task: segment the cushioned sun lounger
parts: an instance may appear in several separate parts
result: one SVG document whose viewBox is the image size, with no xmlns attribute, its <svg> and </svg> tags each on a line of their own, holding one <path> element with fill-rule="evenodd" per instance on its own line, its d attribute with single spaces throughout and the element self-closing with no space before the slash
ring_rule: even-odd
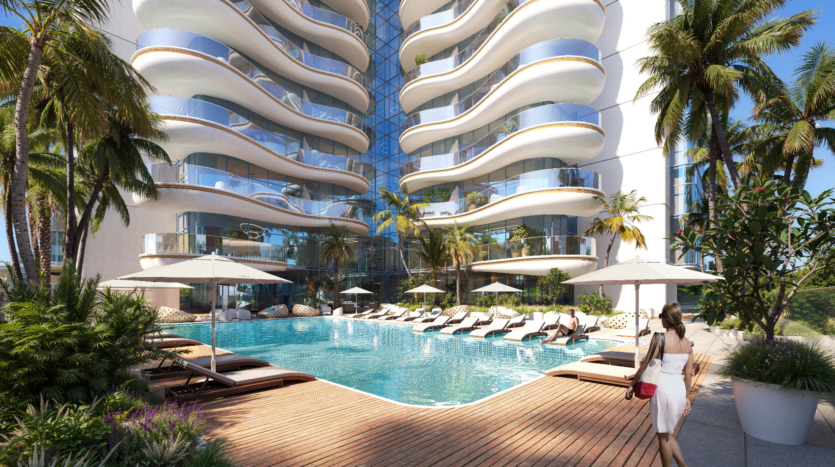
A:
<svg viewBox="0 0 835 467">
<path fill-rule="evenodd" d="M 389 310 L 384 310 L 377 312 L 376 310 L 372 310 L 372 313 L 371 313 L 364 318 L 367 319 L 376 319 L 387 315 L 388 311 Z"/>
<path fill-rule="evenodd" d="M 391 315 L 382 316 L 378 319 L 383 320 L 393 320 L 401 317 L 405 315 L 407 311 L 408 310 L 400 310 Z"/>
<path fill-rule="evenodd" d="M 184 337 L 176 334 L 165 332 L 155 332 L 157 333 L 152 333 L 146 334 L 146 338 L 151 339 L 174 338 L 182 338 Z"/>
<path fill-rule="evenodd" d="M 560 317 L 558 314 L 554 314 L 550 315 L 546 314 L 543 321 L 543 326 L 542 330 L 545 331 L 558 328 Z"/>
<path fill-rule="evenodd" d="M 420 312 L 408 312 L 407 314 L 401 317 L 396 319 L 396 321 L 402 322 L 406 322 L 415 320 L 419 318 L 424 314 Z"/>
<path fill-rule="evenodd" d="M 424 316 L 414 320 L 415 323 L 427 323 L 432 321 L 436 319 L 441 315 L 442 311 L 434 311 L 429 314 L 425 314 Z"/>
<path fill-rule="evenodd" d="M 545 372 L 546 376 L 566 376 L 575 377 L 581 381 L 589 381 L 605 383 L 621 386 L 629 386 L 638 369 L 612 365 L 606 365 L 595 363 L 577 362 L 563 365 L 556 367 Z"/>
<path fill-rule="evenodd" d="M 367 317 L 375 310 L 369 310 L 362 313 L 356 314 L 350 318 L 356 319 L 357 318 L 363 319 Z"/>
<path fill-rule="evenodd" d="M 520 341 L 534 337 L 548 334 L 542 331 L 542 329 L 545 321 L 535 320 L 533 321 L 529 321 L 520 329 L 514 330 L 503 338 L 506 340 Z"/>
<path fill-rule="evenodd" d="M 461 323 L 467 316 L 470 313 L 467 311 L 463 311 L 456 313 L 448 322 L 449 325 Z"/>
<path fill-rule="evenodd" d="M 490 312 L 486 313 L 484 313 L 478 316 L 479 320 L 477 325 L 486 325 L 491 323 L 493 319 L 494 313 Z"/>
<path fill-rule="evenodd" d="M 164 338 L 160 339 L 149 339 L 145 342 L 154 345 L 161 349 L 177 347 L 184 346 L 199 345 L 203 345 L 202 343 L 194 340 L 183 338 Z"/>
<path fill-rule="evenodd" d="M 184 368 L 190 375 L 183 385 L 166 388 L 166 395 L 176 401 L 181 402 L 189 402 L 198 399 L 202 401 L 210 400 L 239 393 L 274 387 L 283 387 L 284 381 L 312 381 L 316 379 L 314 376 L 286 368 L 270 366 L 241 371 L 228 372 L 220 374 L 177 358 L 176 363 Z M 203 376 L 204 380 L 194 383 L 190 383 L 193 376 Z"/>
<path fill-rule="evenodd" d="M 565 345 L 581 340 L 587 340 L 588 336 L 584 334 L 584 325 L 581 323 L 575 331 L 571 336 L 567 336 L 557 337 L 553 339 L 549 338 L 542 341 L 543 344 L 558 345 Z"/>
<path fill-rule="evenodd" d="M 579 321 L 585 326 L 585 332 L 586 334 L 600 330 L 599 322 L 601 318 L 598 316 L 588 316 L 584 318 Z"/>
<path fill-rule="evenodd" d="M 269 366 L 268 362 L 250 357 L 231 353 L 227 354 L 217 355 L 215 359 L 216 369 L 219 372 L 240 370 L 245 367 L 264 367 Z M 162 360 L 158 367 L 146 372 L 150 374 L 150 379 L 155 380 L 171 378 L 182 377 L 188 373 L 182 366 L 175 363 L 165 366 L 163 366 L 166 360 Z M 187 358 L 179 357 L 184 361 L 190 364 L 206 368 L 210 368 L 211 364 L 211 356 L 194 358 Z"/>
<path fill-rule="evenodd" d="M 475 330 L 478 319 L 474 317 L 470 318 L 466 318 L 459 324 L 450 326 L 445 328 L 440 331 L 441 334 L 447 334 L 452 335 L 461 332 L 471 331 Z"/>
<path fill-rule="evenodd" d="M 490 324 L 486 326 L 476 330 L 472 331 L 469 335 L 471 337 L 478 337 L 482 338 L 496 334 L 499 334 L 511 332 L 511 329 L 507 328 L 507 324 L 509 323 L 510 319 L 496 319 Z"/>
<path fill-rule="evenodd" d="M 450 317 L 446 316 L 440 316 L 430 323 L 426 324 L 422 324 L 413 328 L 412 331 L 417 332 L 425 332 L 431 330 L 440 329 L 446 326 L 446 323 L 449 321 Z"/>
<path fill-rule="evenodd" d="M 522 326 L 525 324 L 526 316 L 528 315 L 521 314 L 516 316 L 515 316 L 510 319 L 507 326 L 509 328 L 514 328 Z"/>
<path fill-rule="evenodd" d="M 635 334 L 634 315 L 633 318 L 630 320 L 625 329 L 619 330 L 617 336 L 620 337 L 636 337 Z M 649 319 L 639 319 L 639 330 L 638 337 L 646 335 L 650 333 L 649 324 Z"/>
<path fill-rule="evenodd" d="M 581 359 L 580 362 L 616 365 L 627 367 L 633 367 L 635 355 L 633 352 L 603 351 L 592 355 L 587 356 Z M 693 362 L 693 373 L 698 373 L 700 366 L 699 362 Z M 644 358 L 646 354 L 642 354 L 641 357 Z"/>
</svg>

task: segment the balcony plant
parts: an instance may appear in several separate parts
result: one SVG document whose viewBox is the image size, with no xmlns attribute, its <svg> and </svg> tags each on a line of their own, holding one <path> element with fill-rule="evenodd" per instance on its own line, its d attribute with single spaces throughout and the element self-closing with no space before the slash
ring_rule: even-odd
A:
<svg viewBox="0 0 835 467">
<path fill-rule="evenodd" d="M 515 248 L 512 247 L 512 252 L 516 247 L 521 254 L 521 256 L 530 256 L 530 245 L 529 238 L 533 237 L 533 230 L 525 224 L 522 224 L 513 231 L 509 242 L 514 242 Z M 518 257 L 517 255 L 512 257 Z"/>
<path fill-rule="evenodd" d="M 415 62 L 416 66 L 419 66 L 428 62 L 429 61 L 425 54 L 420 54 L 415 57 Z"/>
<path fill-rule="evenodd" d="M 479 192 L 471 192 L 466 196 L 466 201 L 469 207 L 468 210 L 471 211 L 477 209 L 480 205 L 484 203 L 485 199 L 484 195 Z"/>
</svg>

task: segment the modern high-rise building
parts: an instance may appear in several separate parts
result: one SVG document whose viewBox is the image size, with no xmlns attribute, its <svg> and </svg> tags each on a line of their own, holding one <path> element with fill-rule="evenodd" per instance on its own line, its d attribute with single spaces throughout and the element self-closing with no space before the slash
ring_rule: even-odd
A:
<svg viewBox="0 0 835 467">
<path fill-rule="evenodd" d="M 354 259 L 347 265 L 340 288 L 359 286 L 376 292 L 383 301 L 395 300 L 397 285 L 407 276 L 393 229 L 379 230 L 372 217 L 386 208 L 379 196 L 381 188 L 406 193 L 413 202 L 428 203 L 421 216 L 431 229 L 469 225 L 480 246 L 466 275 L 467 291 L 498 280 L 531 293 L 537 277 L 556 267 L 576 276 L 625 259 L 638 254 L 663 261 L 672 259 L 667 238 L 681 212 L 671 209 L 680 180 L 673 176 L 680 161 L 667 160 L 653 137 L 655 118 L 648 109 L 652 96 L 633 100 L 645 76 L 639 76 L 636 60 L 649 54 L 645 36 L 648 27 L 675 14 L 675 4 L 662 0 L 455 0 L 136 0 L 114 4 L 111 21 L 100 26 L 113 40 L 113 48 L 157 88 L 150 105 L 162 117 L 168 138 L 162 145 L 175 163 L 149 166 L 160 193 L 156 200 L 133 197 L 128 228 L 113 214 L 89 245 L 84 270 L 110 278 L 214 252 L 292 280 L 293 285 L 236 287 L 223 291 L 220 300 L 246 302 L 259 309 L 272 303 L 301 303 L 313 298 L 332 273 L 320 257 L 319 239 L 330 223 L 347 229 L 354 244 Z M 640 226 L 649 246 L 646 252 L 607 238 L 582 236 L 592 219 L 601 214 L 600 198 L 634 189 L 648 200 L 641 211 L 654 219 Z M 675 286 L 642 287 L 642 307 L 649 311 L 675 299 Z M 188 308 L 208 307 L 207 288 L 199 287 L 163 300 Z M 619 308 L 631 308 L 634 298 L 631 288 L 604 287 Z M 404 246 L 405 261 L 414 272 L 425 267 L 415 253 L 416 236 L 407 236 Z M 570 302 L 593 287 L 574 287 L 564 300 Z M 438 285 L 455 281 L 451 271 Z"/>
</svg>

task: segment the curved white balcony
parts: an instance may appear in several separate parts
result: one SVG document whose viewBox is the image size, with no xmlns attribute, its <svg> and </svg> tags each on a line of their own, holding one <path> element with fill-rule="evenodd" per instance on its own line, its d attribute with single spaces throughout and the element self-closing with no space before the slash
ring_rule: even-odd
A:
<svg viewBox="0 0 835 467">
<path fill-rule="evenodd" d="M 329 6 L 335 11 L 354 21 L 365 29 L 367 29 L 370 19 L 370 10 L 367 3 L 367 0 L 321 0 L 322 2 Z"/>
<path fill-rule="evenodd" d="M 132 0 L 135 15 L 146 29 L 174 28 L 184 30 L 212 38 L 250 57 L 257 62 L 273 70 L 281 70 L 282 75 L 290 79 L 338 98 L 361 111 L 367 110 L 371 98 L 365 88 L 364 75 L 354 67 L 338 61 L 316 56 L 299 48 L 284 37 L 256 10 L 244 0 Z"/>
<path fill-rule="evenodd" d="M 400 186 L 407 188 L 409 192 L 433 185 L 482 176 L 519 161 L 530 159 L 550 157 L 560 159 L 568 165 L 574 165 L 591 159 L 599 154 L 605 143 L 605 133 L 601 126 L 600 113 L 590 107 L 574 104 L 553 104 L 533 108 L 518 114 L 497 127 L 481 138 L 467 143 L 457 151 L 447 154 L 413 158 L 400 168 Z"/>
<path fill-rule="evenodd" d="M 266 17 L 301 37 L 323 46 L 332 52 L 341 57 L 358 69 L 364 72 L 367 68 L 370 60 L 369 52 L 363 38 L 364 30 L 353 21 L 337 13 L 317 8 L 301 0 L 246 0 Z"/>
<path fill-rule="evenodd" d="M 430 57 L 452 45 L 464 40 L 481 30 L 503 10 L 507 11 L 507 0 L 462 0 L 455 7 L 448 10 L 423 17 L 408 26 L 405 23 L 399 54 L 402 69 L 407 72 L 415 67 L 415 57 L 421 54 Z"/>
<path fill-rule="evenodd" d="M 158 195 L 156 201 L 133 193 L 133 200 L 140 209 L 156 213 L 202 212 L 224 214 L 282 224 L 306 227 L 327 227 L 332 224 L 360 234 L 368 233 L 369 226 L 365 221 L 366 214 L 360 200 L 348 199 L 339 199 L 327 201 L 315 201 L 301 193 L 302 197 L 287 193 L 220 170 L 187 164 L 150 164 L 149 169 L 156 184 Z"/>
<path fill-rule="evenodd" d="M 430 204 L 423 212 L 421 218 L 429 228 L 451 227 L 456 221 L 461 225 L 479 225 L 527 216 L 548 215 L 590 216 L 600 212 L 600 205 L 596 199 L 606 196 L 600 189 L 600 175 L 589 170 L 564 168 L 542 170 L 525 173 L 500 182 L 490 182 L 474 186 L 463 191 L 456 187 L 453 191 L 450 201 Z"/>
<path fill-rule="evenodd" d="M 146 270 L 168 265 L 211 254 L 216 253 L 239 263 L 264 271 L 273 272 L 284 271 L 287 266 L 286 250 L 282 246 L 249 240 L 195 234 L 175 233 L 152 233 L 144 235 L 143 244 L 143 253 L 139 255 L 141 267 Z"/>
<path fill-rule="evenodd" d="M 449 0 L 401 0 L 399 8 L 399 16 L 401 24 L 404 28 L 408 25 L 412 24 L 419 19 L 428 15 L 445 5 Z"/>
<path fill-rule="evenodd" d="M 547 275 L 551 268 L 558 268 L 572 277 L 576 277 L 593 271 L 597 268 L 596 244 L 593 238 L 573 236 L 532 237 L 522 241 L 483 244 L 477 246 L 474 261 L 471 266 L 474 271 L 510 274 L 535 275 Z"/>
<path fill-rule="evenodd" d="M 503 21 L 484 30 L 468 47 L 448 58 L 427 63 L 416 67 L 404 75 L 404 85 L 399 94 L 401 106 L 405 112 L 409 113 L 421 104 L 434 98 L 456 90 L 489 74 L 500 67 L 522 50 L 535 44 L 556 38 L 575 38 L 591 43 L 596 42 L 602 32 L 606 16 L 604 7 L 595 0 L 561 0 L 545 1 L 527 0 L 511 12 Z"/>
<path fill-rule="evenodd" d="M 544 42 L 529 47 L 491 75 L 479 88 L 452 105 L 414 112 L 403 123 L 404 130 L 400 136 L 400 147 L 407 153 L 432 142 L 480 128 L 522 107 L 545 102 L 568 102 L 578 104 L 589 104 L 600 95 L 605 83 L 605 73 L 598 61 L 599 51 L 595 46 L 584 41 L 569 39 L 561 39 Z"/>
<path fill-rule="evenodd" d="M 318 135 L 345 144 L 363 154 L 369 149 L 371 130 L 364 124 L 360 116 L 348 111 L 313 103 L 277 84 L 243 57 L 219 42 L 190 32 L 168 29 L 158 29 L 145 32 L 137 39 L 138 49 L 132 61 L 133 66 L 154 85 L 159 95 L 207 95 L 233 102 L 269 119 L 303 132 Z"/>
</svg>

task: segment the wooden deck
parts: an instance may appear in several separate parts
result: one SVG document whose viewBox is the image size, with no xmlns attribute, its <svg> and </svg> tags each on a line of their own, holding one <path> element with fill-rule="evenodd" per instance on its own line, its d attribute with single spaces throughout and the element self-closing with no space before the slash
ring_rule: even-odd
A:
<svg viewBox="0 0 835 467">
<path fill-rule="evenodd" d="M 289 384 L 283 388 L 240 395 L 207 403 L 203 406 L 208 438 L 228 439 L 228 449 L 239 464 L 245 466 L 430 466 L 661 466 L 647 400 L 624 401 L 624 388 L 557 377 L 543 377 L 482 402 L 455 408 L 423 408 L 400 405 L 323 381 Z M 696 354 L 701 368 L 694 378 L 689 397 L 692 402 L 710 365 L 711 357 Z"/>
</svg>

